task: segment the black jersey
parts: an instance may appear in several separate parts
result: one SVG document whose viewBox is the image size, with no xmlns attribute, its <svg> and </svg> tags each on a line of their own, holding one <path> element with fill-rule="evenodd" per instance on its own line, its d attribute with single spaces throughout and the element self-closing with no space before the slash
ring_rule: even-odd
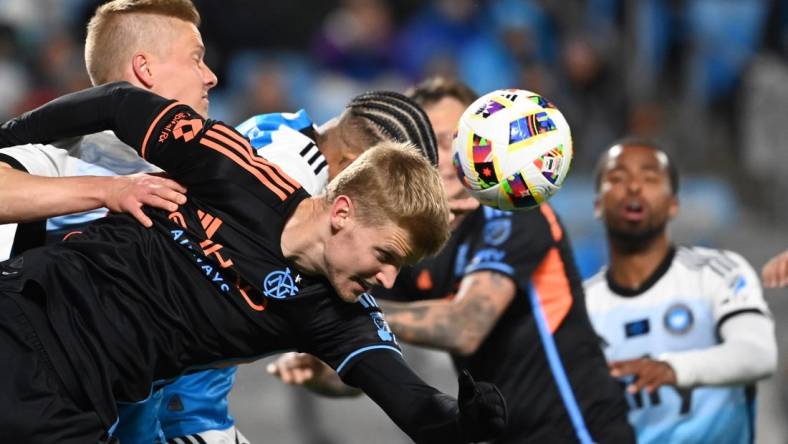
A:
<svg viewBox="0 0 788 444">
<path fill-rule="evenodd" d="M 203 119 L 189 108 L 124 84 L 114 84 L 67 96 L 0 128 L 0 144 L 40 141 L 109 128 L 144 158 L 168 171 L 171 177 L 188 187 L 188 202 L 172 213 L 146 208 L 155 225 L 148 230 L 127 215 L 110 215 L 58 245 L 30 250 L 12 262 L 1 264 L 0 290 L 18 301 L 35 323 L 48 322 L 55 333 L 48 346 L 67 349 L 68 361 L 54 364 L 74 373 L 107 427 L 115 420 L 115 401 L 137 401 L 147 397 L 153 383 L 223 361 L 254 358 L 277 351 L 295 349 L 315 354 L 344 375 L 361 359 L 388 351 L 400 351 L 373 298 L 364 294 L 357 303 L 342 302 L 326 279 L 306 276 L 284 257 L 279 242 L 286 218 L 307 195 L 297 183 L 255 153 L 244 138 L 223 123 Z M 375 400 L 413 437 L 421 426 L 457 413 L 449 404 L 442 412 L 435 407 L 417 417 L 408 402 L 433 399 L 438 393 L 414 377 L 399 375 L 396 382 L 375 381 Z M 394 379 L 379 363 L 364 373 Z M 104 106 L 116 114 L 96 116 Z M 364 381 L 350 380 L 365 388 Z"/>
<path fill-rule="evenodd" d="M 576 442 L 579 429 L 586 428 L 595 442 L 625 442 L 634 440 L 626 420 L 626 403 L 620 388 L 609 375 L 604 357 L 586 311 L 582 284 L 565 231 L 558 218 L 547 204 L 538 209 L 522 212 L 505 212 L 483 207 L 468 215 L 454 232 L 446 248 L 435 258 L 423 261 L 401 273 L 393 290 L 376 292 L 377 297 L 416 300 L 454 297 L 464 276 L 481 270 L 494 271 L 510 277 L 516 283 L 516 295 L 487 337 L 474 354 L 466 358 L 453 356 L 455 366 L 497 384 L 507 400 L 510 413 L 509 428 L 496 443 L 553 443 Z M 613 435 L 623 439 L 604 439 Z"/>
</svg>

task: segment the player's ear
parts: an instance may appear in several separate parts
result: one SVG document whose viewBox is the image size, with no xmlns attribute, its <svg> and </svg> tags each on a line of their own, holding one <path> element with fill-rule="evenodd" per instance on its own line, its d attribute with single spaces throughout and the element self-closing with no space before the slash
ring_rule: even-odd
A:
<svg viewBox="0 0 788 444">
<path fill-rule="evenodd" d="M 331 207 L 331 212 L 330 216 L 332 231 L 338 231 L 347 227 L 352 223 L 352 218 L 354 211 L 353 203 L 349 196 L 343 195 L 339 195 L 333 200 Z"/>
<path fill-rule="evenodd" d="M 135 77 L 145 88 L 150 89 L 152 88 L 154 83 L 153 74 L 151 66 L 151 57 L 145 53 L 135 53 L 132 58 L 132 69 Z"/>
<path fill-rule="evenodd" d="M 671 199 L 669 206 L 668 214 L 670 219 L 673 219 L 678 213 L 679 207 L 679 203 L 678 196 L 673 195 Z"/>
</svg>

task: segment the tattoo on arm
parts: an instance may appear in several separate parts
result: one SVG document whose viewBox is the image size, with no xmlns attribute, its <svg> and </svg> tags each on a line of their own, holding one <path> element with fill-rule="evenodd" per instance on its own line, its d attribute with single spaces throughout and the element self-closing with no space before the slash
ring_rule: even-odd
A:
<svg viewBox="0 0 788 444">
<path fill-rule="evenodd" d="M 394 332 L 404 342 L 461 353 L 469 353 L 475 350 L 485 339 L 513 297 L 514 293 L 514 285 L 510 278 L 494 272 L 483 272 L 470 275 L 463 280 L 458 297 L 454 300 L 435 300 L 406 303 L 398 303 L 381 301 L 387 321 Z"/>
</svg>

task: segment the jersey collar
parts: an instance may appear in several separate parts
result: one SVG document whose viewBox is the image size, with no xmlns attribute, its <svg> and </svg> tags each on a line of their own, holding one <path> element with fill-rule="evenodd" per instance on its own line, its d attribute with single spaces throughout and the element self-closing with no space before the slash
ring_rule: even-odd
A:
<svg viewBox="0 0 788 444">
<path fill-rule="evenodd" d="M 643 284 L 636 288 L 628 288 L 618 285 L 613 279 L 610 270 L 608 269 L 605 274 L 608 286 L 610 290 L 620 296 L 627 297 L 633 297 L 638 296 L 644 293 L 648 290 L 666 274 L 671 265 L 676 252 L 675 246 L 671 245 L 666 255 L 651 276 L 644 281 Z"/>
</svg>

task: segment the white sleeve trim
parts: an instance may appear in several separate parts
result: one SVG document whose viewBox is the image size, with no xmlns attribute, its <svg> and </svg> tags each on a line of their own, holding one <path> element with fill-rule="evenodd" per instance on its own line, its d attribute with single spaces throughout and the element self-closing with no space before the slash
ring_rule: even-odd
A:
<svg viewBox="0 0 788 444">
<path fill-rule="evenodd" d="M 676 374 L 678 387 L 685 388 L 702 385 L 734 385 L 751 383 L 769 376 L 775 372 L 777 365 L 777 348 L 773 320 L 769 317 L 758 313 L 744 312 L 726 320 L 720 327 L 721 344 L 704 349 L 667 353 L 661 355 L 657 358 L 671 365 Z"/>
</svg>

